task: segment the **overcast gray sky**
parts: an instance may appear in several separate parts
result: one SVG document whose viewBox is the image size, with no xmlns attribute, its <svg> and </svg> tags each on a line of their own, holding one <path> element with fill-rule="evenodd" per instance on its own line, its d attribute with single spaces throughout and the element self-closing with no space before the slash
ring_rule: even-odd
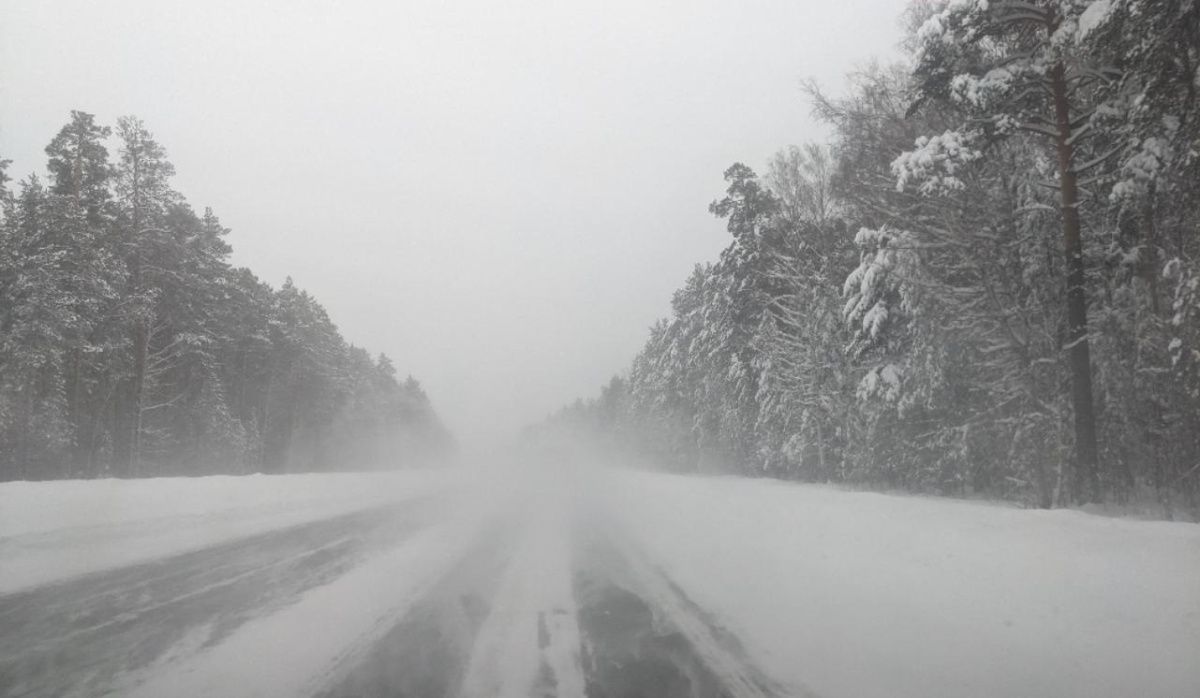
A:
<svg viewBox="0 0 1200 698">
<path fill-rule="evenodd" d="M 13 158 L 16 178 L 45 168 L 42 150 L 75 107 L 111 126 L 124 113 L 141 117 L 168 151 L 178 171 L 175 184 L 198 210 L 210 205 L 233 232 L 234 260 L 276 286 L 289 276 L 320 299 L 349 342 L 391 355 L 400 369 L 421 379 L 441 414 L 460 438 L 476 446 L 494 441 L 599 385 L 627 365 L 695 262 L 712 259 L 727 242 L 723 226 L 705 210 L 723 192 L 722 171 L 736 160 L 758 169 L 784 145 L 822 138 L 798 85 L 807 76 L 836 91 L 843 75 L 874 56 L 893 55 L 905 0 L 799 0 L 413 1 L 34 1 L 0 0 L 0 156 Z"/>
</svg>

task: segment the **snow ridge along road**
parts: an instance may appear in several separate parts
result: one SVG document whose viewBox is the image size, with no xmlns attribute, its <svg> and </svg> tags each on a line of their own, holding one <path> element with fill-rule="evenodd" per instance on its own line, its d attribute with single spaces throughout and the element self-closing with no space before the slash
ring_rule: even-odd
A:
<svg viewBox="0 0 1200 698">
<path fill-rule="evenodd" d="M 786 696 L 1051 696 L 1200 695 L 1200 593 L 1200 526 L 1101 519 L 1072 512 L 1035 512 L 964 502 L 864 494 L 781 483 L 558 467 L 491 473 L 453 471 L 347 476 L 291 476 L 100 483 L 37 483 L 46 499 L 94 512 L 114 511 L 102 498 L 148 506 L 120 517 L 104 513 L 93 528 L 77 510 L 58 527 L 27 504 L 0 514 L 0 576 L 14 560 L 19 573 L 0 594 L 0 695 L 552 697 L 774 698 Z M 88 539 L 112 554 L 66 565 L 66 552 Z M 30 483 L 0 486 L 0 505 L 30 494 Z M 192 497 L 172 508 L 157 500 L 166 494 Z"/>
</svg>

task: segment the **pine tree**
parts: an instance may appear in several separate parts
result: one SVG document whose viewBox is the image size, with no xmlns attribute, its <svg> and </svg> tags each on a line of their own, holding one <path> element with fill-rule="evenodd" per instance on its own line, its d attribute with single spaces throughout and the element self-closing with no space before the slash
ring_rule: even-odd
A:
<svg viewBox="0 0 1200 698">
<path fill-rule="evenodd" d="M 209 209 L 200 217 L 169 184 L 173 169 L 163 149 L 139 120 L 129 117 L 119 120 L 120 160 L 114 168 L 103 141 L 113 133 L 78 110 L 46 149 L 51 177 L 47 187 L 35 175 L 22 182 L 15 197 L 8 190 L 7 161 L 0 161 L 0 474 L 0 479 L 305 470 L 368 464 L 335 458 L 333 435 L 348 445 L 370 439 L 425 456 L 445 453 L 451 441 L 416 381 L 401 384 L 386 357 L 377 362 L 349 348 L 317 301 L 288 282 L 278 293 L 245 270 L 229 267 L 228 231 Z M 355 410 L 360 417 L 335 434 L 336 416 Z M 411 435 L 409 442 L 396 441 L 394 434 Z"/>
<path fill-rule="evenodd" d="M 1099 460 L 1087 311 L 1087 289 L 1080 177 L 1105 164 L 1116 153 L 1090 123 L 1119 73 L 1093 61 L 1076 46 L 1081 22 L 1088 23 L 1081 8 L 1068 0 L 1039 3 L 954 1 L 928 19 L 917 33 L 920 44 L 916 74 L 921 80 L 921 98 L 951 98 L 968 116 L 955 128 L 917 141 L 917 149 L 898 158 L 894 166 L 902 186 L 915 181 L 927 193 L 961 189 L 960 170 L 987 155 L 987 143 L 1023 132 L 1044 138 L 1052 148 L 1065 263 L 1066 334 L 1063 348 L 1070 356 L 1075 429 L 1074 494 L 1081 501 L 1099 498 Z"/>
</svg>

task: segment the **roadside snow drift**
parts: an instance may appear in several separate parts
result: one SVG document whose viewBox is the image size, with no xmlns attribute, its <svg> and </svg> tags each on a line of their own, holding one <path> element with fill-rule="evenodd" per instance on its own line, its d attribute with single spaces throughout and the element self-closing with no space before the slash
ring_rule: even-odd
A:
<svg viewBox="0 0 1200 698">
<path fill-rule="evenodd" d="M 440 492 L 463 480 L 462 471 L 442 469 L 375 473 L 227 476 L 0 483 L 0 595 L 88 573 L 129 565 L 202 548 L 233 539 Z"/>
<path fill-rule="evenodd" d="M 705 478 L 626 472 L 596 482 L 603 508 L 695 602 L 717 616 L 778 679 L 821 696 L 1153 696 L 1200 696 L 1200 525 L 1111 519 L 1070 511 L 1038 511 L 951 500 L 849 492 L 827 487 L 729 478 Z"/>
</svg>

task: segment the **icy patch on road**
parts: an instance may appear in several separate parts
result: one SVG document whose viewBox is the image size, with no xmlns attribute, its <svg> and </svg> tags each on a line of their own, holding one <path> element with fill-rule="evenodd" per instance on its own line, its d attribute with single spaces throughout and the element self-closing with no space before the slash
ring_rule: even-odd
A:
<svg viewBox="0 0 1200 698">
<path fill-rule="evenodd" d="M 460 485 L 467 476 L 460 470 L 442 469 L 383 473 L 223 476 L 180 478 L 0 483 L 0 595 L 97 571 L 112 569 L 215 545 L 226 541 L 434 494 Z"/>
</svg>

